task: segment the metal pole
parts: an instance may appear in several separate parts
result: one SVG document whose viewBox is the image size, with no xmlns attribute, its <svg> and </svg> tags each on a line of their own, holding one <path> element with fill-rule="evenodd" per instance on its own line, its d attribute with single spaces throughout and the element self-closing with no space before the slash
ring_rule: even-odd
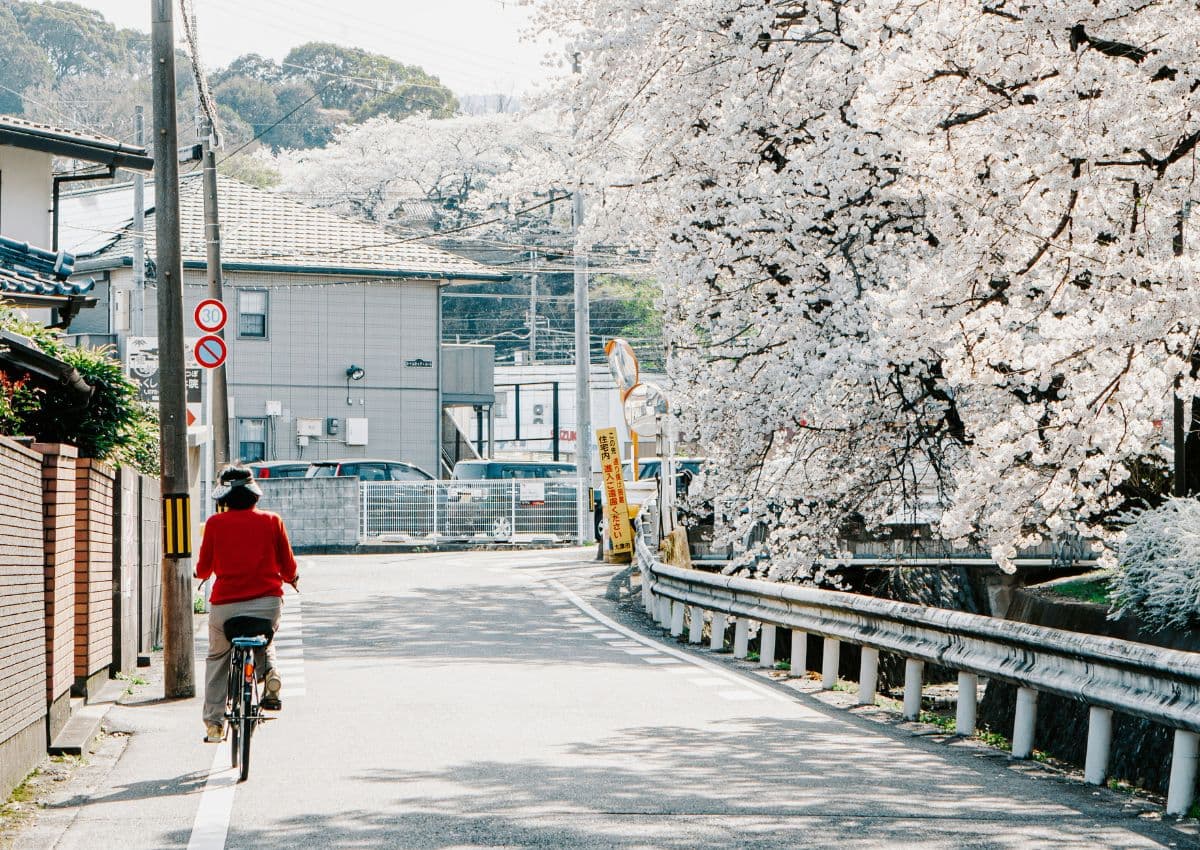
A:
<svg viewBox="0 0 1200 850">
<path fill-rule="evenodd" d="M 590 310 L 588 296 L 588 272 L 586 255 L 581 246 L 580 235 L 584 212 L 584 204 L 580 165 L 576 163 L 576 186 L 573 195 L 574 293 L 575 311 L 576 419 L 576 461 L 579 492 L 577 504 L 578 538 L 580 542 L 590 539 L 592 529 L 589 509 L 592 471 L 591 456 L 591 440 L 592 432 L 590 394 Z M 579 56 L 575 54 L 573 62 L 573 70 L 577 75 L 581 70 Z"/>
<path fill-rule="evenodd" d="M 214 129 L 206 119 L 203 140 L 203 172 L 204 194 L 203 199 L 205 227 L 207 281 L 208 298 L 223 300 L 223 273 L 221 265 L 221 252 L 216 160 L 216 155 L 213 149 Z M 210 391 L 213 401 L 213 415 L 211 421 L 214 465 L 217 470 L 229 464 L 229 423 L 226 366 L 222 365 L 211 371 Z M 216 335 L 224 339 L 224 331 L 220 330 Z"/>
<path fill-rule="evenodd" d="M 151 0 L 152 21 L 153 93 L 158 343 L 160 380 L 161 490 L 164 500 L 181 517 L 174 547 L 171 534 L 164 535 L 163 581 L 164 629 L 164 694 L 171 698 L 194 697 L 192 568 L 190 557 L 190 517 L 185 395 L 181 252 L 180 248 L 173 12 L 173 0 Z M 178 545 L 181 537 L 189 545 Z"/>
<path fill-rule="evenodd" d="M 134 311 L 133 336 L 145 337 L 145 251 L 144 242 L 145 220 L 145 198 L 144 193 L 145 179 L 141 170 L 135 172 L 134 181 L 134 209 L 132 230 L 133 238 L 133 289 Z M 140 148 L 145 145 L 144 128 L 144 111 L 142 106 L 135 106 L 135 140 Z"/>
<path fill-rule="evenodd" d="M 556 381 L 552 383 L 553 392 L 552 403 L 552 422 L 553 432 L 552 436 L 553 460 L 560 461 L 560 383 Z"/>
<path fill-rule="evenodd" d="M 530 274 L 529 341 L 530 363 L 537 363 L 537 311 L 538 289 L 538 276 L 536 272 L 536 260 L 537 254 L 536 250 L 530 250 Z"/>
</svg>

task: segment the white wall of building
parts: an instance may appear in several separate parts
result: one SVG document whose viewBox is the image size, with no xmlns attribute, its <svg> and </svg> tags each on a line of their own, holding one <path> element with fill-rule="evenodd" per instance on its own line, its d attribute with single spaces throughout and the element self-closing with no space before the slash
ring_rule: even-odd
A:
<svg viewBox="0 0 1200 850">
<path fill-rule="evenodd" d="M 52 158 L 49 154 L 7 146 L 0 146 L 0 233 L 7 237 L 30 243 L 38 247 L 49 249 L 52 244 L 52 202 L 53 184 L 51 174 Z"/>
</svg>

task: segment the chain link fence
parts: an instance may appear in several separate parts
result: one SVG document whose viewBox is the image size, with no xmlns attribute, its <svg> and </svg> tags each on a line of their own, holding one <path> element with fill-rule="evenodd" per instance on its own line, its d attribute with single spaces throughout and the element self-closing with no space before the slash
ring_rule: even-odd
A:
<svg viewBox="0 0 1200 850">
<path fill-rule="evenodd" d="M 394 542 L 485 542 L 508 543 L 577 541 L 577 520 L 578 483 L 574 480 L 558 478 L 481 481 L 367 482 L 361 484 L 361 539 L 365 541 Z"/>
</svg>

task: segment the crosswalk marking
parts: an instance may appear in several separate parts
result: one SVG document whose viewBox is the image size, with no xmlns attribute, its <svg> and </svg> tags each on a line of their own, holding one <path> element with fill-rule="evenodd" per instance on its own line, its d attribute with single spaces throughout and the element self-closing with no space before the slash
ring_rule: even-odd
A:
<svg viewBox="0 0 1200 850">
<path fill-rule="evenodd" d="M 276 667 L 282 681 L 281 699 L 306 696 L 306 689 L 303 642 L 303 628 L 301 596 L 289 594 L 286 600 L 281 618 L 278 638 L 274 642 L 276 646 Z"/>
</svg>

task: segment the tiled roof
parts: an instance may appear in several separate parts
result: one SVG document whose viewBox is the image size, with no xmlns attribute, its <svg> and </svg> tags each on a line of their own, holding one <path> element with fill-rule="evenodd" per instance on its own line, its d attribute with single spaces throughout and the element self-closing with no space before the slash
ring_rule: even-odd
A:
<svg viewBox="0 0 1200 850">
<path fill-rule="evenodd" d="M 269 270 L 324 274 L 483 280 L 507 279 L 506 273 L 450 252 L 402 238 L 379 227 L 313 208 L 281 195 L 257 188 L 231 178 L 218 177 L 222 264 L 230 269 Z M 126 230 L 107 247 L 94 250 L 104 237 L 99 229 L 125 229 L 129 221 L 121 228 L 114 227 L 114 206 L 98 197 L 102 192 L 126 191 L 132 208 L 132 190 L 126 187 L 107 187 L 64 196 L 62 222 L 63 234 L 74 234 L 75 244 L 83 244 L 96 252 L 88 268 L 114 267 L 132 261 L 132 237 Z M 188 175 L 180 180 L 180 222 L 183 259 L 188 267 L 202 267 L 206 257 L 203 221 L 202 182 L 198 175 Z M 145 243 L 150 254 L 154 245 L 154 215 L 148 210 L 145 222 Z M 99 223 L 93 214 L 104 209 L 111 215 Z M 153 201 L 152 186 L 146 185 L 147 207 Z"/>
<path fill-rule="evenodd" d="M 152 167 L 152 162 L 143 146 L 125 144 L 114 139 L 96 134 L 41 124 L 8 115 L 0 115 L 0 144 L 6 144 L 114 166 L 147 170 Z"/>
<path fill-rule="evenodd" d="M 62 297 L 86 295 L 94 286 L 94 280 L 70 282 L 66 279 L 74 272 L 75 257 L 65 251 L 53 252 L 0 236 L 0 297 L 41 296 Z"/>
</svg>

